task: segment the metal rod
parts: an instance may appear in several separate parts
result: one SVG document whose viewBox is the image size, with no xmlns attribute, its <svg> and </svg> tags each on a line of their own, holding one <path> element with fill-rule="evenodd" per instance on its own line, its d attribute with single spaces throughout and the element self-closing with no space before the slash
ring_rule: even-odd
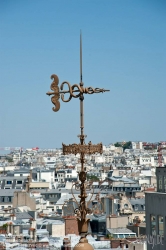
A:
<svg viewBox="0 0 166 250">
<path fill-rule="evenodd" d="M 82 92 L 80 95 L 80 125 L 81 131 L 80 142 L 82 146 L 84 143 L 84 110 L 83 103 L 84 97 Z M 80 31 L 80 85 L 81 89 L 83 87 L 82 76 L 82 35 Z M 81 168 L 83 171 L 83 163 L 80 165 L 82 165 Z"/>
<path fill-rule="evenodd" d="M 109 90 L 101 89 L 97 88 L 93 90 L 91 87 L 89 87 L 90 89 L 94 91 L 95 92 L 90 92 L 90 94 L 96 93 L 97 94 L 98 93 L 111 91 Z M 70 91 L 68 90 L 63 90 L 65 91 L 60 91 L 59 94 L 65 94 L 69 93 L 70 95 Z M 87 89 L 89 88 L 83 88 L 83 91 L 82 92 L 86 94 L 87 94 L 88 89 L 87 91 Z M 54 92 L 48 92 L 45 94 L 50 95 L 52 95 L 56 93 Z M 79 90 L 72 90 L 72 93 L 78 92 L 77 93 L 81 91 Z"/>
<path fill-rule="evenodd" d="M 82 34 L 80 30 L 80 83 L 82 83 Z"/>
</svg>

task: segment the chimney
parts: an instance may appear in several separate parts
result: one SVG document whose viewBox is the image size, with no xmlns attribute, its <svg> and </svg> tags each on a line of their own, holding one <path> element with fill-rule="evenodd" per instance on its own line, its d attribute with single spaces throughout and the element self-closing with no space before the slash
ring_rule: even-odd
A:
<svg viewBox="0 0 166 250">
<path fill-rule="evenodd" d="M 10 227 L 8 222 L 7 225 L 8 223 L 7 230 L 7 234 L 11 233 L 10 232 Z"/>
<path fill-rule="evenodd" d="M 0 242 L 0 249 L 5 250 L 6 250 L 6 245 L 2 242 Z"/>
<path fill-rule="evenodd" d="M 13 220 L 11 221 L 16 220 L 16 215 L 14 214 L 10 214 L 10 219 Z"/>
<path fill-rule="evenodd" d="M 35 228 L 36 230 L 36 220 L 32 218 L 30 220 L 30 226 L 31 228 Z"/>
<path fill-rule="evenodd" d="M 8 226 L 9 228 L 9 234 L 10 232 L 13 236 L 13 225 L 11 221 Z"/>
<path fill-rule="evenodd" d="M 32 168 L 30 171 L 30 182 L 32 182 Z"/>
<path fill-rule="evenodd" d="M 31 241 L 32 240 L 36 241 L 36 229 L 34 228 L 30 228 L 29 231 Z"/>
<path fill-rule="evenodd" d="M 30 176 L 27 176 L 26 187 L 26 192 L 29 193 L 30 189 Z"/>
<path fill-rule="evenodd" d="M 33 230 L 33 240 L 36 241 L 36 230 L 37 229 Z"/>
<path fill-rule="evenodd" d="M 33 234 L 31 227 L 29 231 L 30 238 L 32 241 L 32 232 Z"/>
<path fill-rule="evenodd" d="M 120 248 L 123 249 L 124 249 L 124 243 L 121 239 L 120 241 Z"/>
<path fill-rule="evenodd" d="M 41 181 L 41 168 L 39 171 L 39 181 Z"/>
<path fill-rule="evenodd" d="M 71 250 L 71 243 L 69 238 L 64 238 L 63 243 L 63 247 L 62 245 L 61 250 Z"/>
</svg>

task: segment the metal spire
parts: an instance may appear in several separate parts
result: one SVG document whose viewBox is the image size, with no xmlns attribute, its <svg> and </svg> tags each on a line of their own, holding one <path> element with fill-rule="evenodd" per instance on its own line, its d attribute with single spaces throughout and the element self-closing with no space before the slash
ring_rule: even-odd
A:
<svg viewBox="0 0 166 250">
<path fill-rule="evenodd" d="M 80 194 L 79 196 L 80 200 L 79 204 L 73 195 L 74 200 L 78 206 L 78 207 L 75 211 L 76 216 L 77 214 L 78 230 L 81 238 L 78 244 L 74 248 L 74 250 L 80 250 L 84 249 L 89 250 L 93 250 L 93 247 L 89 244 L 87 239 L 89 219 L 85 215 L 93 213 L 92 209 L 88 208 L 88 205 L 91 200 L 93 196 L 93 192 L 91 192 L 93 188 L 92 185 L 87 182 L 87 173 L 86 168 L 84 168 L 85 159 L 85 155 L 88 154 L 103 153 L 103 147 L 101 143 L 94 145 L 90 142 L 86 145 L 85 143 L 84 126 L 84 115 L 83 108 L 84 94 L 102 93 L 110 90 L 107 90 L 98 88 L 88 87 L 83 87 L 82 76 L 82 35 L 80 31 L 80 84 L 75 84 L 71 86 L 67 81 L 62 82 L 60 89 L 62 91 L 59 91 L 59 79 L 57 75 L 52 75 L 50 79 L 54 79 L 51 85 L 51 89 L 55 92 L 48 92 L 47 95 L 53 95 L 51 99 L 52 103 L 56 106 L 52 110 L 56 112 L 60 109 L 60 104 L 59 100 L 60 96 L 63 102 L 69 102 L 72 98 L 78 98 L 79 96 L 80 102 L 80 124 L 81 134 L 79 135 L 80 139 L 80 144 L 73 144 L 67 145 L 63 144 L 63 155 L 70 154 L 80 154 L 81 170 L 79 173 L 79 181 L 74 183 L 73 183 L 71 191 L 73 194 L 72 189 L 80 190 Z M 88 203 L 86 200 L 87 196 L 87 191 L 90 191 L 92 195 Z M 68 86 L 68 91 L 64 91 L 63 88 L 65 84 Z M 65 99 L 64 96 L 67 92 L 70 94 L 68 99 Z"/>
<path fill-rule="evenodd" d="M 80 30 L 80 83 L 82 83 L 82 34 Z"/>
</svg>

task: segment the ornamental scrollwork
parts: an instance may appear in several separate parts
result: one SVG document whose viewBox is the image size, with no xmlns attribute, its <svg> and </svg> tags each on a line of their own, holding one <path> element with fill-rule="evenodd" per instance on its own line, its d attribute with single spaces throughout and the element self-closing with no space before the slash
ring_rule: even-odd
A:
<svg viewBox="0 0 166 250">
<path fill-rule="evenodd" d="M 102 154 L 103 152 L 103 147 L 102 143 L 101 143 L 94 145 L 90 142 L 89 141 L 88 145 L 84 144 L 83 145 L 79 144 L 70 144 L 68 145 L 62 144 L 63 152 L 64 155 L 71 154 L 76 154 L 74 155 L 81 154 L 93 154 L 97 153 Z"/>
<path fill-rule="evenodd" d="M 53 90 L 55 92 L 51 93 L 49 92 L 46 94 L 50 95 L 54 95 L 51 98 L 52 103 L 56 106 L 51 109 L 55 112 L 57 112 L 60 108 L 60 104 L 59 100 L 60 96 L 58 84 L 59 84 L 59 79 L 57 75 L 53 74 L 52 76 L 51 74 L 51 79 L 53 79 L 53 81 L 50 87 L 52 91 Z"/>
<path fill-rule="evenodd" d="M 72 184 L 71 192 L 73 197 L 73 201 L 77 206 L 74 210 L 75 215 L 79 218 L 85 218 L 86 216 L 86 214 L 102 214 L 103 212 L 103 205 L 101 201 L 99 193 L 98 195 L 97 193 L 94 199 L 94 189 L 92 184 L 88 182 L 82 183 L 76 182 Z M 86 199 L 86 201 L 80 201 L 80 203 L 79 204 L 73 192 L 73 190 L 77 190 L 75 191 L 81 190 L 83 191 L 82 195 L 84 196 L 84 194 L 87 199 L 88 196 L 88 200 Z M 88 193 L 90 194 L 90 199 L 87 194 L 86 192 L 85 194 L 85 190 L 88 191 L 92 191 Z M 91 202 L 92 204 L 91 209 L 89 206 Z M 95 203 L 95 204 L 92 203 L 96 202 Z"/>
<path fill-rule="evenodd" d="M 64 102 L 68 102 L 73 98 L 78 98 L 84 94 L 105 93 L 103 92 L 109 91 L 102 88 L 84 87 L 83 88 L 83 83 L 79 85 L 78 84 L 70 85 L 70 83 L 66 81 L 62 82 L 60 89 L 62 91 L 59 91 L 58 83 L 59 85 L 59 79 L 57 75 L 53 74 L 52 76 L 51 74 L 51 79 L 55 79 L 54 80 L 51 85 L 50 89 L 54 91 L 52 92 L 47 92 L 47 95 L 53 95 L 53 97 L 51 99 L 52 103 L 56 106 L 53 109 L 54 113 L 55 112 L 59 111 L 60 107 L 60 104 L 59 99 L 61 95 L 61 100 Z M 65 94 L 69 93 L 69 98 L 67 99 L 65 99 Z M 64 90 L 64 86 L 67 85 L 68 89 L 69 90 Z"/>
</svg>

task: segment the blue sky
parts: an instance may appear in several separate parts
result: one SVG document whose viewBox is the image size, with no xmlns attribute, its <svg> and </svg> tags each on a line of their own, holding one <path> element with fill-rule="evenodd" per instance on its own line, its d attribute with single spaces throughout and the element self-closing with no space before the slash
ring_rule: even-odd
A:
<svg viewBox="0 0 166 250">
<path fill-rule="evenodd" d="M 94 0 L 33 0 L 0 0 L 0 98 L 1 102 L 0 109 L 0 147 L 11 146 L 50 148 L 61 147 L 62 142 L 68 144 L 78 142 L 77 136 L 80 132 L 79 99 L 73 99 L 68 103 L 61 102 L 61 109 L 58 113 L 53 112 L 50 97 L 46 96 L 46 92 L 50 90 L 51 74 L 58 74 L 61 83 L 66 80 L 72 84 L 79 83 L 79 36 L 81 28 L 83 39 L 83 80 L 86 87 L 90 86 L 110 89 L 110 92 L 102 94 L 86 95 L 84 105 L 86 142 L 91 141 L 95 143 L 102 142 L 106 144 L 117 141 L 130 140 L 157 141 L 166 140 L 166 118 L 165 114 L 166 102 L 166 31 L 166 2 L 161 0 Z"/>
</svg>

